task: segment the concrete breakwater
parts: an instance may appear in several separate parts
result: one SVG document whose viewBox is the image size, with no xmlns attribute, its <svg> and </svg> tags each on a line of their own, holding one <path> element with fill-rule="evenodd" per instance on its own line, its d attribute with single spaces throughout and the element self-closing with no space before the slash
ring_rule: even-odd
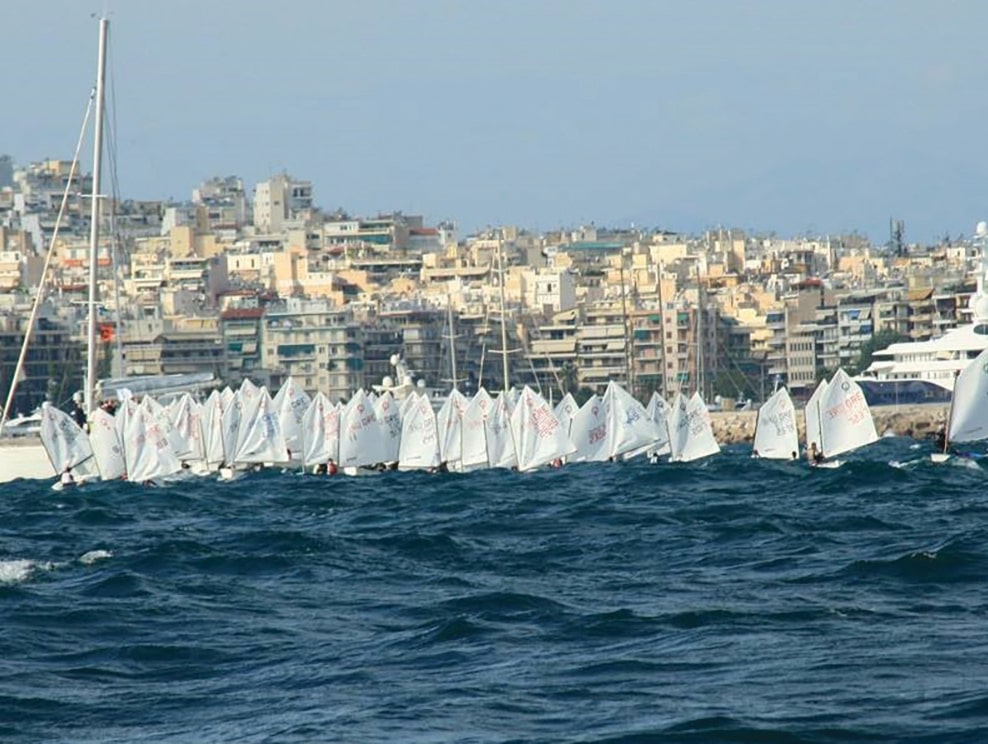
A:
<svg viewBox="0 0 988 744">
<path fill-rule="evenodd" d="M 890 432 L 896 435 L 912 437 L 919 440 L 930 438 L 945 423 L 948 412 L 948 406 L 941 404 L 919 404 L 915 405 L 884 406 L 871 408 L 877 432 L 880 436 Z M 711 412 L 711 423 L 717 441 L 723 444 L 752 443 L 754 437 L 756 417 L 756 411 Z M 798 410 L 796 415 L 800 441 L 804 443 L 805 421 L 802 410 Z"/>
</svg>

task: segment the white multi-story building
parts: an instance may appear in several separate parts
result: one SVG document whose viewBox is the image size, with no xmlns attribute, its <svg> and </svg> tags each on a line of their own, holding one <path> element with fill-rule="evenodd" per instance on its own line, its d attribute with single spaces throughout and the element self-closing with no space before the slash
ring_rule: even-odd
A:
<svg viewBox="0 0 988 744">
<path fill-rule="evenodd" d="M 565 270 L 556 270 L 545 269 L 525 272 L 522 276 L 523 283 L 524 301 L 533 313 L 554 313 L 568 310 L 576 306 L 576 290 L 573 275 Z"/>
<path fill-rule="evenodd" d="M 253 216 L 254 226 L 259 230 L 274 233 L 282 232 L 288 221 L 302 219 L 314 208 L 312 182 L 294 180 L 287 174 L 279 174 L 266 181 L 260 182 L 255 187 L 253 207 Z"/>
</svg>

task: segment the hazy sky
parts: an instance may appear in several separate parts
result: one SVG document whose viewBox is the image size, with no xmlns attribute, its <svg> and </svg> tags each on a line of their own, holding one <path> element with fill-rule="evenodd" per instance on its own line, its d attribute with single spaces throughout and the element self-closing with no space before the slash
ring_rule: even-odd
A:
<svg viewBox="0 0 988 744">
<path fill-rule="evenodd" d="M 512 223 L 544 230 L 594 221 L 599 225 L 641 225 L 693 231 L 720 225 L 795 234 L 858 230 L 884 242 L 890 216 L 905 219 L 907 240 L 932 240 L 946 233 L 969 233 L 988 213 L 988 101 L 988 4 L 979 0 L 599 0 L 353 0 L 228 0 L 121 0 L 110 4 L 111 59 L 121 192 L 126 197 L 188 199 L 192 188 L 211 175 L 240 174 L 250 185 L 282 170 L 313 182 L 319 205 L 365 214 L 396 209 L 457 221 L 465 232 L 490 224 Z M 70 157 L 95 71 L 96 21 L 89 16 L 105 4 L 78 0 L 0 0 L 0 47 L 6 94 L 0 108 L 0 149 L 22 163 L 47 157 Z"/>
</svg>

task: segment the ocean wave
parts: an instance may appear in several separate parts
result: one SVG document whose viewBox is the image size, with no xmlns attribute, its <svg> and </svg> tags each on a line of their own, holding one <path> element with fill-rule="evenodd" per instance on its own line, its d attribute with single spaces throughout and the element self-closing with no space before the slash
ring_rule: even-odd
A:
<svg viewBox="0 0 988 744">
<path fill-rule="evenodd" d="M 960 541 L 952 541 L 936 547 L 917 549 L 889 558 L 855 560 L 840 573 L 857 578 L 893 578 L 912 583 L 925 583 L 948 584 L 974 582 L 981 582 L 988 571 L 988 554 L 978 550 L 966 549 Z"/>
<path fill-rule="evenodd" d="M 919 457 L 906 442 L 891 438 L 862 451 L 837 470 L 813 473 L 803 462 L 774 467 L 752 462 L 740 447 L 699 465 L 588 464 L 528 475 L 501 471 L 444 476 L 412 474 L 330 479 L 257 472 L 232 485 L 197 479 L 178 488 L 140 489 L 125 483 L 98 484 L 50 499 L 46 484 L 10 483 L 0 507 L 0 594 L 5 612 L 0 648 L 0 741 L 18 744 L 40 741 L 159 740 L 534 741 L 800 741 L 982 741 L 988 705 L 972 681 L 982 680 L 982 579 L 988 572 L 988 505 L 978 473 L 920 462 L 906 471 L 887 464 Z"/>
<path fill-rule="evenodd" d="M 105 560 L 113 557 L 113 553 L 111 551 L 103 549 L 97 549 L 88 551 L 78 558 L 79 562 L 85 565 L 91 565 L 99 561 Z"/>
<path fill-rule="evenodd" d="M 0 560 L 0 585 L 9 585 L 21 583 L 28 580 L 35 572 L 40 570 L 44 571 L 51 570 L 53 564 L 49 562 L 41 562 L 28 559 L 10 559 L 6 560 Z"/>
</svg>

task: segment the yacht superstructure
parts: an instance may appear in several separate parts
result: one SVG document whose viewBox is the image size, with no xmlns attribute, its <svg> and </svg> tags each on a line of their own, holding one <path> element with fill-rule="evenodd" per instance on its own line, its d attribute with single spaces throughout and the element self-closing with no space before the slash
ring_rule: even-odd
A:
<svg viewBox="0 0 988 744">
<path fill-rule="evenodd" d="M 858 379 L 871 403 L 877 402 L 873 398 L 881 397 L 885 403 L 894 394 L 899 402 L 907 402 L 899 397 L 935 402 L 949 400 L 957 375 L 988 346 L 988 296 L 986 290 L 988 275 L 988 224 L 980 222 L 975 238 L 982 247 L 976 292 L 971 296 L 968 307 L 972 321 L 950 330 L 940 337 L 922 341 L 893 343 L 885 349 L 874 353 L 872 363 Z"/>
</svg>

